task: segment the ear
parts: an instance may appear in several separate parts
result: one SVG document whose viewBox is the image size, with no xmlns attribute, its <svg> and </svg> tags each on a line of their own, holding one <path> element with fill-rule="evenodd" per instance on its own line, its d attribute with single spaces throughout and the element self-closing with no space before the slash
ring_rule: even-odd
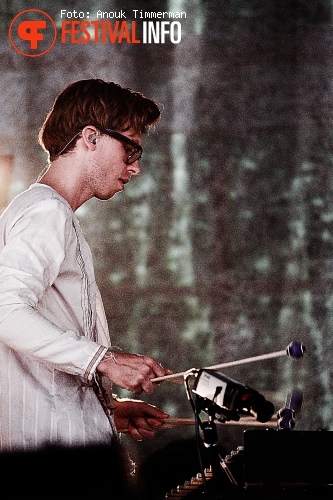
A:
<svg viewBox="0 0 333 500">
<path fill-rule="evenodd" d="M 82 137 L 84 142 L 86 146 L 89 150 L 95 150 L 96 146 L 96 142 L 97 138 L 100 134 L 99 130 L 96 127 L 92 126 L 87 126 L 83 128 L 82 133 Z"/>
</svg>

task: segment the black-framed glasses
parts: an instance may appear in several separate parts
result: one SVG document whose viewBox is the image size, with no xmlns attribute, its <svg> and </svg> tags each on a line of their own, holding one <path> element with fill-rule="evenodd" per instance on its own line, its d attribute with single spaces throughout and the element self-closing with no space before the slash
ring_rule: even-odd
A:
<svg viewBox="0 0 333 500">
<path fill-rule="evenodd" d="M 130 145 L 134 148 L 132 152 L 127 156 L 127 164 L 132 164 L 140 159 L 142 155 L 143 150 L 141 146 L 137 143 L 126 136 L 122 134 L 111 129 L 104 129 L 101 131 L 112 137 L 115 139 Z"/>
</svg>

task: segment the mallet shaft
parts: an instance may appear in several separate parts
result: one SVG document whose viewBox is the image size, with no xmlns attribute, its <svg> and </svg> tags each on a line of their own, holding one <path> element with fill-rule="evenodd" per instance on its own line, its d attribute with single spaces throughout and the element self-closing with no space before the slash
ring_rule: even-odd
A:
<svg viewBox="0 0 333 500">
<path fill-rule="evenodd" d="M 234 361 L 211 366 L 202 368 L 205 369 L 210 369 L 215 370 L 253 362 L 266 360 L 279 357 L 286 355 L 286 349 L 266 354 L 255 356 Z M 188 372 L 184 371 L 184 372 L 175 373 L 173 374 L 154 378 L 150 380 L 154 383 L 161 382 L 167 380 L 175 382 L 183 383 L 183 377 Z"/>
</svg>

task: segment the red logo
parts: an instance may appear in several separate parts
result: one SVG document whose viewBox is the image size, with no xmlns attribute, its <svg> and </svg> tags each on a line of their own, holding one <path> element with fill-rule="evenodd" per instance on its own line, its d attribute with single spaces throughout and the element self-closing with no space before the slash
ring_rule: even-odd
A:
<svg viewBox="0 0 333 500">
<path fill-rule="evenodd" d="M 55 23 L 51 17 L 43 11 L 35 9 L 30 9 L 21 12 L 13 19 L 10 25 L 8 34 L 11 44 L 18 53 L 30 57 L 37 57 L 42 55 L 49 51 L 53 46 L 56 40 L 56 27 Z"/>
</svg>

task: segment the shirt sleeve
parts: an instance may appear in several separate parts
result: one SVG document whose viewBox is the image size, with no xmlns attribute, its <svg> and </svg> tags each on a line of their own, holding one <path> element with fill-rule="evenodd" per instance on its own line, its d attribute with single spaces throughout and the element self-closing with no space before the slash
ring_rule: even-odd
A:
<svg viewBox="0 0 333 500">
<path fill-rule="evenodd" d="M 0 341 L 12 349 L 35 359 L 54 368 L 91 380 L 97 365 L 107 351 L 105 347 L 71 330 L 64 331 L 39 313 L 36 308 L 46 288 L 52 285 L 56 278 L 65 255 L 65 240 L 70 231 L 71 218 L 58 200 L 50 198 L 26 207 L 18 216 L 5 218 L 3 229 L 3 247 L 0 254 Z"/>
</svg>

